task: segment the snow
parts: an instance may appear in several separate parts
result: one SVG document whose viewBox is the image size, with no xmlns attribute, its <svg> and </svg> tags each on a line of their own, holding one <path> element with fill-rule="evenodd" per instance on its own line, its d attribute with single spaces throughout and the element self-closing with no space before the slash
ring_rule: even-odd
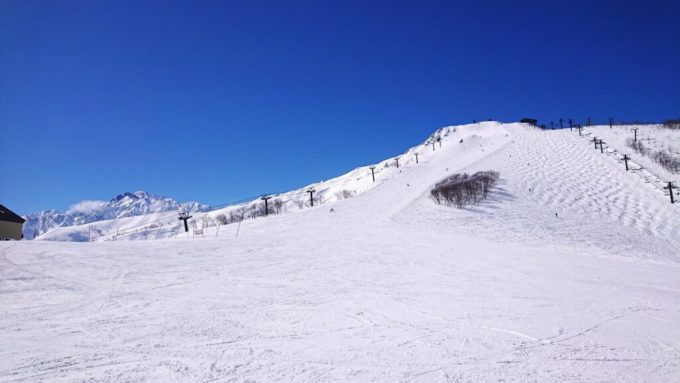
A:
<svg viewBox="0 0 680 383">
<path fill-rule="evenodd" d="M 171 212 L 175 218 L 178 210 L 191 212 L 208 211 L 209 207 L 193 201 L 179 203 L 170 197 L 162 197 L 142 191 L 134 191 L 121 194 L 109 201 L 83 200 L 73 205 L 65 212 L 54 210 L 48 210 L 30 214 L 25 217 L 26 221 L 23 228 L 24 238 L 31 239 L 68 241 L 109 240 L 117 236 L 122 229 L 130 230 L 130 222 L 140 225 L 149 225 L 158 221 L 158 213 Z M 148 237 L 143 227 L 137 227 L 132 232 L 145 233 L 143 239 Z M 110 232 L 108 236 L 104 236 L 103 228 Z M 136 217 L 131 220 L 123 219 L 129 217 Z M 95 232 L 94 238 L 92 234 L 93 228 Z M 36 239 L 36 231 L 40 234 Z"/>
<path fill-rule="evenodd" d="M 381 180 L 390 179 L 400 174 L 400 169 L 418 164 L 416 153 L 423 162 L 429 153 L 435 154 L 440 145 L 436 142 L 437 138 L 449 139 L 453 142 L 463 137 L 468 141 L 458 148 L 477 147 L 479 139 L 496 135 L 504 136 L 508 133 L 503 125 L 494 123 L 484 125 L 475 124 L 455 127 L 447 127 L 437 130 L 422 144 L 409 149 L 400 155 L 385 160 L 377 164 L 362 166 L 332 179 L 315 183 L 284 193 L 274 195 L 269 203 L 272 207 L 276 201 L 281 201 L 283 211 L 288 212 L 311 207 L 308 190 L 314 189 L 315 205 L 329 204 L 364 193 L 379 185 Z M 115 198 L 109 204 L 116 205 L 117 219 L 91 219 L 82 224 L 74 223 L 62 224 L 37 238 L 43 240 L 72 241 L 100 241 L 175 238 L 185 230 L 178 221 L 176 202 L 170 199 L 174 207 L 166 208 L 149 208 L 148 203 L 141 206 L 150 214 L 145 214 L 141 207 L 130 211 L 124 203 L 126 194 Z M 190 203 L 183 204 L 184 210 L 193 212 L 192 230 L 202 228 L 217 233 L 217 217 L 223 215 L 227 217 L 234 216 L 253 217 L 258 210 L 263 211 L 263 204 L 259 196 L 249 201 L 230 205 L 201 214 L 204 208 L 196 208 Z M 373 182 L 371 167 L 379 183 Z M 434 152 L 431 146 L 432 141 L 436 143 Z M 398 157 L 400 167 L 395 166 Z M 172 211 L 172 214 L 156 214 Z M 133 215 L 135 219 L 124 219 Z"/>
<path fill-rule="evenodd" d="M 490 122 L 444 129 L 442 147 L 433 151 L 428 142 L 401 155 L 400 168 L 378 166 L 374 184 L 367 167 L 358 168 L 349 175 L 315 185 L 329 197 L 342 188 L 357 191 L 353 198 L 339 199 L 277 215 L 209 229 L 204 237 L 181 235 L 149 241 L 106 241 L 87 243 L 32 241 L 0 243 L 0 382 L 98 382 L 363 381 L 454 382 L 501 381 L 566 381 L 667 382 L 680 380 L 680 239 L 680 205 L 671 205 L 661 190 L 638 173 L 625 171 L 615 154 L 603 155 L 575 131 L 538 131 L 522 125 Z M 500 170 L 500 186 L 484 204 L 463 210 L 434 204 L 428 197 L 429 187 L 450 173 Z M 414 151 L 421 153 L 418 165 L 412 157 Z"/>
</svg>

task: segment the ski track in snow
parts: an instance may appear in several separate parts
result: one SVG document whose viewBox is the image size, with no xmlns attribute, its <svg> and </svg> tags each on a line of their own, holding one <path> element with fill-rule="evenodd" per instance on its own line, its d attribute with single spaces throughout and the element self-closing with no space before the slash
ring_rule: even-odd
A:
<svg viewBox="0 0 680 383">
<path fill-rule="evenodd" d="M 308 382 L 343 381 L 466 382 L 489 381 L 524 382 L 567 381 L 665 382 L 680 381 L 680 271 L 678 237 L 680 206 L 669 205 L 660 190 L 637 174 L 626 172 L 614 155 L 603 155 L 574 131 L 542 132 L 518 126 L 487 123 L 459 129 L 433 152 L 423 148 L 420 164 L 404 161 L 403 169 L 386 171 L 373 188 L 352 198 L 284 215 L 244 221 L 235 239 L 236 224 L 223 227 L 216 238 L 84 243 L 34 242 L 0 243 L 0 382 Z M 499 170 L 502 178 L 498 189 L 484 204 L 460 210 L 435 204 L 428 198 L 429 187 L 450 173 Z"/>
</svg>

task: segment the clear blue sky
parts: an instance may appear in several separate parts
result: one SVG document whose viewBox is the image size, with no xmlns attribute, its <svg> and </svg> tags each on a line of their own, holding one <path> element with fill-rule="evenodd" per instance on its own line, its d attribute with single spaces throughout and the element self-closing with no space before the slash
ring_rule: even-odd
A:
<svg viewBox="0 0 680 383">
<path fill-rule="evenodd" d="M 441 126 L 491 118 L 511 122 L 528 115 L 548 122 L 560 117 L 657 121 L 680 116 L 680 2 L 674 1 L 206 1 L 51 1 L 1 0 L 0 11 L 0 202 L 21 214 L 49 208 L 63 209 L 82 199 L 109 199 L 121 192 L 140 189 L 176 198 L 218 204 L 272 191 L 282 191 L 327 178 L 395 154 L 415 144 Z"/>
</svg>

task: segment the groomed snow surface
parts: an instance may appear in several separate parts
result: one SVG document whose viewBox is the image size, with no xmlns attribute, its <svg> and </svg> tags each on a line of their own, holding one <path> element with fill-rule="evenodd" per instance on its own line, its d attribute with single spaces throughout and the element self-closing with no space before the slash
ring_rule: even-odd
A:
<svg viewBox="0 0 680 383">
<path fill-rule="evenodd" d="M 222 227 L 218 233 L 196 238 L 180 236 L 156 240 L 79 243 L 42 241 L 0 242 L 0 381 L 5 382 L 396 382 L 680 382 L 680 204 L 672 205 L 659 183 L 673 177 L 651 163 L 642 170 L 627 172 L 617 156 L 627 152 L 613 137 L 630 133 L 627 127 L 586 129 L 583 134 L 610 134 L 611 147 L 604 155 L 576 131 L 539 131 L 523 125 L 490 122 L 444 129 L 442 148 L 427 143 L 402 155 L 401 167 L 380 168 L 375 185 L 366 183 L 371 171 L 361 167 L 351 176 L 364 188 L 353 197 Z M 483 205 L 462 209 L 436 205 L 429 197 L 429 187 L 449 174 L 493 169 L 501 173 L 500 186 Z M 421 154 L 417 165 L 411 158 L 416 150 Z"/>
</svg>

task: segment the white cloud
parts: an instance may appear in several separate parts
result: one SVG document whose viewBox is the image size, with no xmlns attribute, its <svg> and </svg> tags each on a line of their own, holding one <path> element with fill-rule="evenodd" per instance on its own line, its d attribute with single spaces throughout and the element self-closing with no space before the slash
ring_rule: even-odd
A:
<svg viewBox="0 0 680 383">
<path fill-rule="evenodd" d="M 84 200 L 71 206 L 70 205 L 68 212 L 71 213 L 77 213 L 88 214 L 99 209 L 103 205 L 107 202 L 106 201 L 94 200 Z"/>
</svg>

